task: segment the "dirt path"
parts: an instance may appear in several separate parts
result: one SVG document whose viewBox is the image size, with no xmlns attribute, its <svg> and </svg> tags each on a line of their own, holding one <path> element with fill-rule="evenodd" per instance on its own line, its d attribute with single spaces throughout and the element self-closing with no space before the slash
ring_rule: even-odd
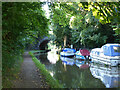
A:
<svg viewBox="0 0 120 90">
<path fill-rule="evenodd" d="M 41 75 L 39 70 L 37 68 L 32 60 L 31 56 L 27 53 L 29 52 L 25 52 L 23 56 L 24 60 L 21 66 L 21 70 L 18 78 L 12 83 L 14 84 L 13 88 L 49 88 L 49 87 L 45 81 L 43 76 Z"/>
</svg>

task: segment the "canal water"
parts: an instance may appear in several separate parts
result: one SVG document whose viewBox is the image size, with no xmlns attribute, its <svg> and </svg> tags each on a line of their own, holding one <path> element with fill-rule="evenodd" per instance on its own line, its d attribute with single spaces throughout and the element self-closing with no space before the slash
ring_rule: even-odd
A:
<svg viewBox="0 0 120 90">
<path fill-rule="evenodd" d="M 73 58 L 62 57 L 54 52 L 51 51 L 51 52 L 40 54 L 42 55 L 36 56 L 36 57 L 45 65 L 47 69 L 53 77 L 59 81 L 65 88 L 111 88 L 115 87 L 116 88 L 120 87 L 120 67 L 109 67 L 104 65 L 94 64 L 88 61 L 86 61 L 76 60 L 73 56 Z"/>
</svg>

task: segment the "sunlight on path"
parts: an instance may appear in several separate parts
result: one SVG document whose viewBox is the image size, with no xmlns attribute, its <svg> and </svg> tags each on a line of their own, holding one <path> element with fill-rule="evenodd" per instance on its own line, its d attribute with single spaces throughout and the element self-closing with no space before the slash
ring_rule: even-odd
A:
<svg viewBox="0 0 120 90">
<path fill-rule="evenodd" d="M 14 84 L 13 88 L 49 88 L 49 87 L 45 81 L 43 77 L 40 73 L 40 72 L 37 68 L 32 60 L 31 56 L 27 53 L 29 52 L 25 52 L 23 56 L 24 60 L 21 66 L 21 70 L 19 74 L 19 78 L 18 76 L 17 79 L 12 83 Z"/>
</svg>

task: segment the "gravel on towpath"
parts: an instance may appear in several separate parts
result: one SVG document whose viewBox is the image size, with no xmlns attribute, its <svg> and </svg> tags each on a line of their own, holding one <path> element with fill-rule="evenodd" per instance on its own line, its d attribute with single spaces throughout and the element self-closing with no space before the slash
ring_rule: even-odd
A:
<svg viewBox="0 0 120 90">
<path fill-rule="evenodd" d="M 18 76 L 18 78 L 15 78 L 17 79 L 13 81 L 13 88 L 49 88 L 49 85 L 46 83 L 43 75 L 41 75 L 39 69 L 37 68 L 32 60 L 32 57 L 27 53 L 29 52 L 25 52 L 23 56 L 24 61 L 23 62 L 21 66 L 21 68 L 20 72 Z"/>
</svg>

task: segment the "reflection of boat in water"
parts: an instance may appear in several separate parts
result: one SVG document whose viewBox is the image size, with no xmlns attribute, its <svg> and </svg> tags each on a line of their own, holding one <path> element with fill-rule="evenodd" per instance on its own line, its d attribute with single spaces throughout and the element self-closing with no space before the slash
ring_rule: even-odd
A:
<svg viewBox="0 0 120 90">
<path fill-rule="evenodd" d="M 74 59 L 74 58 L 62 57 L 59 58 L 63 61 L 61 62 L 65 63 L 67 65 L 74 65 L 75 64 Z"/>
<path fill-rule="evenodd" d="M 118 66 L 116 65 L 120 64 L 120 44 L 106 44 L 101 47 L 103 48 L 98 48 L 92 49 L 91 53 L 90 54 L 91 57 L 93 62 L 96 62 L 105 64 L 113 66 Z"/>
<path fill-rule="evenodd" d="M 120 87 L 120 67 L 106 67 L 103 65 L 91 64 L 90 69 L 91 72 L 94 77 L 100 79 L 104 84 L 107 88 L 116 88 Z"/>
<path fill-rule="evenodd" d="M 77 64 L 75 65 L 79 67 L 80 68 L 84 68 L 82 69 L 86 68 L 89 68 L 91 61 L 86 61 L 76 60 L 75 64 Z"/>
<path fill-rule="evenodd" d="M 75 54 L 76 50 L 74 49 L 68 48 L 64 48 L 62 52 L 60 54 L 61 56 L 66 57 L 73 57 Z"/>
</svg>

